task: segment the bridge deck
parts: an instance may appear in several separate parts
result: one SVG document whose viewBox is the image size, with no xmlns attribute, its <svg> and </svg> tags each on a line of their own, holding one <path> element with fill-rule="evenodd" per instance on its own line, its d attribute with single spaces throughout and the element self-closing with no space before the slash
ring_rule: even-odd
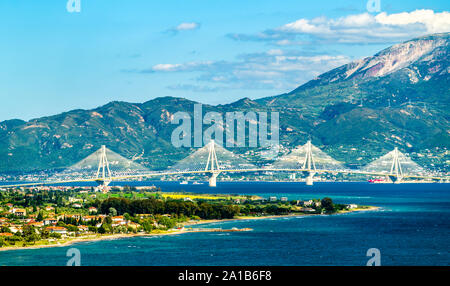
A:
<svg viewBox="0 0 450 286">
<path fill-rule="evenodd" d="M 307 169 L 286 169 L 264 168 L 256 168 L 252 169 L 223 169 L 212 171 L 208 170 L 192 171 L 155 172 L 151 173 L 121 176 L 116 176 L 104 178 L 96 178 L 80 179 L 56 181 L 49 181 L 6 185 L 0 186 L 0 188 L 23 187 L 29 186 L 48 185 L 71 183 L 93 182 L 114 181 L 142 178 L 176 175 L 197 174 L 212 174 L 213 172 L 218 173 L 238 173 L 261 172 L 288 172 L 299 173 L 303 172 L 316 173 L 332 173 L 355 174 L 374 176 L 383 176 L 407 178 L 425 179 L 434 180 L 439 180 L 447 179 L 443 177 L 406 174 L 403 175 L 391 174 L 387 172 L 368 172 L 357 170 L 325 170 L 313 169 L 315 170 Z"/>
</svg>

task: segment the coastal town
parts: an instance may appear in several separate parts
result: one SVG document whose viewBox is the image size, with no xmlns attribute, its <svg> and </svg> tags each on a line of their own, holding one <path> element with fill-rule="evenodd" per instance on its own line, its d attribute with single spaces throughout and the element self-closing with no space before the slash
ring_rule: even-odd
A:
<svg viewBox="0 0 450 286">
<path fill-rule="evenodd" d="M 343 205 L 335 204 L 328 198 L 309 200 L 290 200 L 286 197 L 278 198 L 274 196 L 266 198 L 255 196 L 217 195 L 163 192 L 155 187 L 116 187 L 106 194 L 97 191 L 90 187 L 40 187 L 32 188 L 16 188 L 0 192 L 0 249 L 12 249 L 37 246 L 55 246 L 72 241 L 86 239 L 100 239 L 104 237 L 161 234 L 196 230 L 189 227 L 190 225 L 220 220 L 251 218 L 263 218 L 269 216 L 306 215 L 343 212 L 368 208 L 353 204 Z"/>
</svg>

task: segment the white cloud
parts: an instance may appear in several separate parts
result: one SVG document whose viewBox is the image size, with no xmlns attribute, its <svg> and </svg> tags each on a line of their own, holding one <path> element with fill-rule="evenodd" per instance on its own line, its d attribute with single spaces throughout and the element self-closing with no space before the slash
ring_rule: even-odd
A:
<svg viewBox="0 0 450 286">
<path fill-rule="evenodd" d="M 274 49 L 270 50 L 266 53 L 269 55 L 282 55 L 283 53 L 283 51 L 279 49 Z"/>
<path fill-rule="evenodd" d="M 314 41 L 322 41 L 340 43 L 391 43 L 409 39 L 428 34 L 446 32 L 450 32 L 450 12 L 445 12 L 438 13 L 431 10 L 414 10 L 416 11 L 391 14 L 384 12 L 374 15 L 367 13 L 351 15 L 334 19 L 323 17 L 308 19 L 303 18 L 276 28 L 255 35 L 235 34 L 229 36 L 232 38 L 238 40 L 271 41 L 278 45 L 305 44 L 304 37 L 308 37 Z"/>
<path fill-rule="evenodd" d="M 178 26 L 174 28 L 174 30 L 179 31 L 194 30 L 199 28 L 200 26 L 200 24 L 195 22 L 184 22 L 178 25 Z"/>
<path fill-rule="evenodd" d="M 427 33 L 431 33 L 450 32 L 450 12 L 435 13 L 431 10 L 417 10 L 410 13 L 403 13 L 388 15 L 383 12 L 374 17 L 378 23 L 385 25 L 393 25 L 402 26 L 414 24 L 421 24 L 425 26 Z"/>
<path fill-rule="evenodd" d="M 173 72 L 194 70 L 199 70 L 209 66 L 213 64 L 214 63 L 210 61 L 207 61 L 203 62 L 191 62 L 180 64 L 157 64 L 153 66 L 150 70 L 154 72 Z"/>
<path fill-rule="evenodd" d="M 170 89 L 188 89 L 192 91 L 203 92 L 213 92 L 225 89 L 266 89 L 288 91 L 311 79 L 321 73 L 350 62 L 350 58 L 342 55 L 310 55 L 297 51 L 286 51 L 278 49 L 274 49 L 266 52 L 240 55 L 235 61 L 214 61 L 192 62 L 169 64 L 159 64 L 155 65 L 149 69 L 139 70 L 133 70 L 133 72 L 146 73 L 170 73 L 177 72 L 194 73 L 197 77 L 194 81 L 199 82 L 207 83 L 209 86 L 188 84 L 178 84 L 169 86 Z"/>
<path fill-rule="evenodd" d="M 152 67 L 153 72 L 154 71 L 175 71 L 181 67 L 181 65 L 179 64 L 158 64 Z"/>
</svg>

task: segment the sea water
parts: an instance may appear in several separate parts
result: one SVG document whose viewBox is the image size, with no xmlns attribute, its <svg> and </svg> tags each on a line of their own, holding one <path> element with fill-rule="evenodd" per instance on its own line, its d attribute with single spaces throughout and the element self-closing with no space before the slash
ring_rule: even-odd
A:
<svg viewBox="0 0 450 286">
<path fill-rule="evenodd" d="M 343 183 L 316 183 L 313 187 L 300 183 L 230 183 L 218 182 L 217 188 L 210 188 L 206 185 L 183 185 L 167 182 L 152 182 L 166 191 L 183 191 L 201 193 L 245 194 L 261 196 L 267 198 L 272 196 L 303 200 L 316 198 L 331 197 L 334 202 L 379 206 L 380 210 L 333 215 L 325 215 L 222 222 L 200 226 L 202 227 L 241 228 L 253 228 L 251 232 L 211 233 L 188 233 L 164 236 L 138 237 L 77 243 L 64 247 L 0 251 L 0 265 L 65 265 L 71 257 L 66 257 L 67 249 L 77 248 L 81 255 L 81 265 L 268 265 L 365 265 L 371 257 L 367 257 L 367 249 L 378 248 L 381 255 L 381 265 L 450 265 L 449 247 L 450 243 L 450 186 L 446 184 L 395 184 Z M 149 183 L 132 183 L 137 186 Z"/>
</svg>

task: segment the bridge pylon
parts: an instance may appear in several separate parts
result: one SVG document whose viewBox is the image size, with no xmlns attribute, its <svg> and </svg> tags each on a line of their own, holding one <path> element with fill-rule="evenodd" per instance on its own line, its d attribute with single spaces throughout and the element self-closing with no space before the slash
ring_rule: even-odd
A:
<svg viewBox="0 0 450 286">
<path fill-rule="evenodd" d="M 316 172 L 315 173 L 316 169 L 315 163 L 312 152 L 312 144 L 310 140 L 308 140 L 306 144 L 306 148 L 305 159 L 302 168 L 304 170 L 306 170 L 302 172 L 306 175 L 306 185 L 311 186 L 313 185 L 313 178 Z"/>
<path fill-rule="evenodd" d="M 397 184 L 400 183 L 403 177 L 403 173 L 401 163 L 399 159 L 399 151 L 397 147 L 395 147 L 395 149 L 393 151 L 393 158 L 391 166 L 390 173 L 389 177 L 391 181 Z"/>
<path fill-rule="evenodd" d="M 112 178 L 111 173 L 109 166 L 109 164 L 106 153 L 106 146 L 102 144 L 100 151 L 100 155 L 97 173 L 96 176 L 96 181 L 99 186 L 98 188 L 103 192 L 107 192 L 107 188 L 111 181 L 112 181 L 111 176 Z"/>
<path fill-rule="evenodd" d="M 205 170 L 211 173 L 211 176 L 209 180 L 209 186 L 212 187 L 216 187 L 217 182 L 217 178 L 220 173 L 220 168 L 215 150 L 215 144 L 214 140 L 211 140 L 208 147 L 209 151 L 209 153 L 206 165 Z"/>
</svg>

